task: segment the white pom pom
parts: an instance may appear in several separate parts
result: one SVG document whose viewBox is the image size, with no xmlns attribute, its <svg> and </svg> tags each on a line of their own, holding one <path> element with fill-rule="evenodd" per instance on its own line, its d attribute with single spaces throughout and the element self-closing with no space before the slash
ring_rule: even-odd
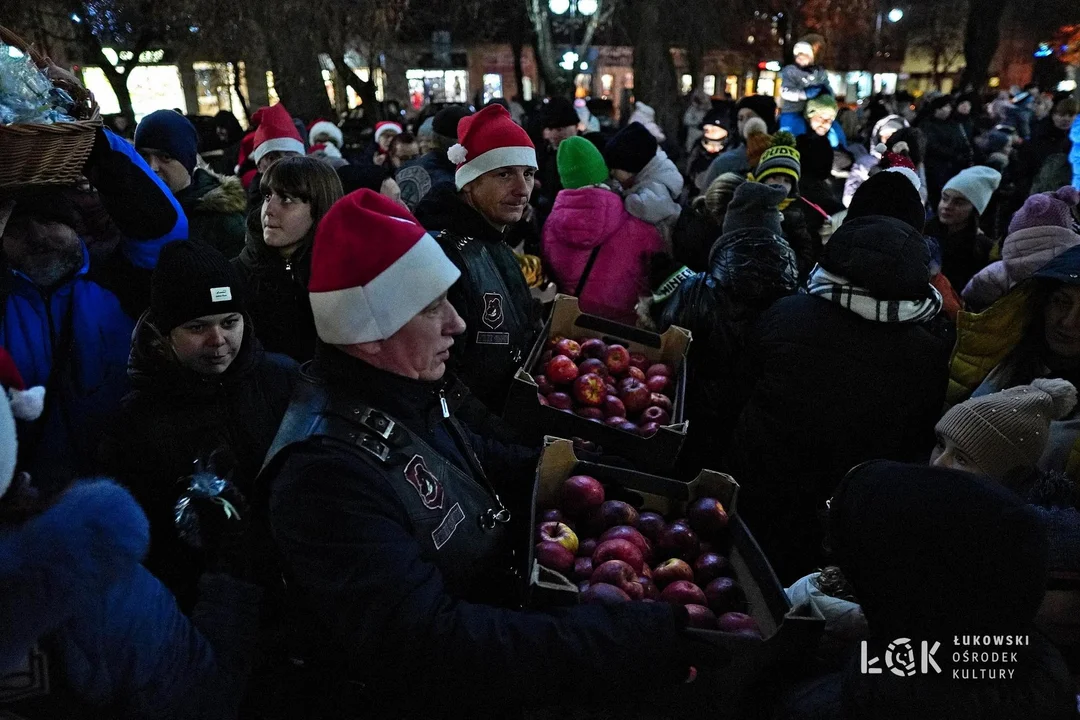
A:
<svg viewBox="0 0 1080 720">
<path fill-rule="evenodd" d="M 874 147 L 874 151 L 880 156 L 884 155 L 888 150 L 887 146 L 883 143 L 879 143 Z"/>
<path fill-rule="evenodd" d="M 1031 386 L 1049 395 L 1052 401 L 1052 414 L 1054 419 L 1059 420 L 1067 417 L 1077 404 L 1077 390 L 1073 384 L 1065 380 L 1054 378 L 1040 378 L 1032 381 Z"/>
<path fill-rule="evenodd" d="M 465 163 L 467 159 L 467 150 L 462 144 L 454 144 L 447 152 L 448 159 L 456 165 L 460 165 Z"/>
<path fill-rule="evenodd" d="M 41 416 L 44 408 L 45 387 L 41 386 L 35 386 L 23 391 L 13 389 L 9 391 L 10 402 L 12 414 L 16 419 L 25 420 L 34 420 Z"/>
<path fill-rule="evenodd" d="M 909 145 L 904 141 L 899 141 L 895 143 L 892 149 L 893 152 L 899 154 L 909 154 L 910 150 Z"/>
</svg>

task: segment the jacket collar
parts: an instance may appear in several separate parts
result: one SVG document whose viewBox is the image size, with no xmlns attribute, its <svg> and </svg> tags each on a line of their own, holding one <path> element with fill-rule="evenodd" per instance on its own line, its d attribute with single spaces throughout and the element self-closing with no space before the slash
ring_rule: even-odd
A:
<svg viewBox="0 0 1080 720">
<path fill-rule="evenodd" d="M 417 208 L 417 215 L 423 226 L 430 230 L 445 230 L 453 234 L 476 240 L 497 243 L 503 241 L 503 234 L 488 223 L 481 213 L 463 201 L 453 185 L 449 183 L 437 185 Z"/>
</svg>

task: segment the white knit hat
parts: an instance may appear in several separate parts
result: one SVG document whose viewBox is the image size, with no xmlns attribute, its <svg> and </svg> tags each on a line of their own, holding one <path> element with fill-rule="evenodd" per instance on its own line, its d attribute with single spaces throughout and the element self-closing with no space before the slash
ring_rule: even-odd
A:
<svg viewBox="0 0 1080 720">
<path fill-rule="evenodd" d="M 349 345 L 387 339 L 448 290 L 460 276 L 460 271 L 447 257 L 440 246 L 402 205 L 372 190 L 361 189 L 346 196 L 335 203 L 319 224 L 313 245 L 309 286 L 309 297 L 319 338 L 328 344 Z"/>
<path fill-rule="evenodd" d="M 942 190 L 954 190 L 960 194 L 972 204 L 978 214 L 982 215 L 989 203 L 994 192 L 998 187 L 1001 181 L 1001 173 L 991 168 L 983 166 L 974 166 L 963 170 L 948 181 Z"/>
</svg>

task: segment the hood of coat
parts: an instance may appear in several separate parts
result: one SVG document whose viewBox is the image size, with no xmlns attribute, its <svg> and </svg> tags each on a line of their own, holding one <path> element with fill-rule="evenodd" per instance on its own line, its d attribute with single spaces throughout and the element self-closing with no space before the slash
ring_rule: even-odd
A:
<svg viewBox="0 0 1080 720">
<path fill-rule="evenodd" d="M 186 396 L 195 398 L 211 396 L 220 391 L 222 385 L 240 381 L 248 375 L 257 362 L 261 347 L 254 335 L 251 319 L 245 315 L 244 335 L 240 350 L 226 372 L 220 375 L 210 376 L 196 373 L 180 365 L 153 324 L 149 309 L 140 318 L 135 328 L 128 364 L 128 376 L 137 391 L 173 397 Z"/>
<path fill-rule="evenodd" d="M 1042 226 L 1023 229 L 1008 235 L 1003 242 L 1001 248 L 1002 260 L 1009 264 L 1020 263 L 1031 268 L 1032 273 L 1042 267 L 1048 262 L 1070 248 L 1080 245 L 1080 235 L 1067 228 L 1052 226 Z"/>
<path fill-rule="evenodd" d="M 76 483 L 43 512 L 16 526 L 0 528 L 0 626 L 5 630 L 0 636 L 0 670 L 11 667 L 41 635 L 55 629 L 72 616 L 79 606 L 92 601 L 117 580 L 133 569 L 145 555 L 149 541 L 149 527 L 145 515 L 129 493 L 109 480 L 92 480 Z"/>
<path fill-rule="evenodd" d="M 234 176 L 220 176 L 200 168 L 195 171 L 191 184 L 177 195 L 177 200 L 186 211 L 193 211 L 224 213 L 244 213 L 247 207 L 247 196 L 239 178 Z"/>
<path fill-rule="evenodd" d="M 710 274 L 718 284 L 738 299 L 749 302 L 760 301 L 767 303 L 795 292 L 798 287 L 798 272 L 795 253 L 785 239 L 763 228 L 749 228 L 720 235 L 710 253 Z"/>
<path fill-rule="evenodd" d="M 830 543 L 834 558 L 863 608 L 872 636 L 879 639 L 909 638 L 951 640 L 954 634 L 1023 633 L 1030 628 L 1044 594 L 1047 577 L 1048 538 L 1036 510 L 998 483 L 965 472 L 885 461 L 873 461 L 854 468 L 837 488 L 830 505 L 829 520 Z"/>
<path fill-rule="evenodd" d="M 684 178 L 675 165 L 662 149 L 658 149 L 657 153 L 634 179 L 635 188 L 650 184 L 659 184 L 664 186 L 669 192 L 672 198 L 678 198 L 683 190 Z"/>
<path fill-rule="evenodd" d="M 892 217 L 872 215 L 846 220 L 831 237 L 820 258 L 819 265 L 830 273 L 844 278 L 854 285 L 869 291 L 877 300 L 922 300 L 931 296 L 929 263 L 930 252 L 922 234 L 906 223 Z"/>
<path fill-rule="evenodd" d="M 557 243 L 574 247 L 591 249 L 606 242 L 630 220 L 635 220 L 625 210 L 623 198 L 611 190 L 595 187 L 589 187 L 573 190 L 563 190 L 558 193 L 547 223 L 553 223 L 551 238 Z"/>
</svg>

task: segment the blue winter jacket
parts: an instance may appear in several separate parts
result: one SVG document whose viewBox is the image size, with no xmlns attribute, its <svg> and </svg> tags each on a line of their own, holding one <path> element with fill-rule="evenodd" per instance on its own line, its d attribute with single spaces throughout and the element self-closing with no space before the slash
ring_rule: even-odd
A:
<svg viewBox="0 0 1080 720">
<path fill-rule="evenodd" d="M 50 714 L 53 703 L 72 702 L 83 709 L 106 709 L 110 718 L 225 718 L 233 716 L 244 687 L 257 628 L 259 589 L 224 575 L 205 575 L 202 594 L 190 620 L 180 612 L 170 592 L 139 563 L 149 543 L 147 520 L 132 497 L 109 480 L 77 483 L 44 512 L 17 526 L 0 527 L 0 694 L 0 717 L 9 709 L 19 714 L 19 703 L 31 703 L 43 717 L 63 717 L 63 704 Z"/>
<path fill-rule="evenodd" d="M 46 491 L 66 484 L 72 477 L 90 474 L 94 469 L 91 462 L 99 442 L 99 431 L 130 388 L 125 372 L 135 321 L 149 299 L 149 278 L 162 247 L 169 242 L 187 238 L 188 223 L 177 201 L 130 144 L 108 131 L 101 131 L 85 170 L 110 217 L 124 237 L 111 257 L 91 257 L 84 243 L 82 267 L 67 281 L 50 292 L 41 290 L 25 275 L 8 267 L 6 297 L 0 324 L 0 342 L 10 353 L 28 386 L 47 386 L 45 413 L 28 432 L 20 432 L 21 464 Z M 50 382 L 50 374 L 61 357 L 67 358 Z"/>
<path fill-rule="evenodd" d="M 1074 121 L 1070 133 L 1070 139 L 1073 143 L 1069 157 L 1073 170 L 1073 178 L 1072 183 L 1074 187 L 1080 189 L 1080 115 Z"/>
</svg>

